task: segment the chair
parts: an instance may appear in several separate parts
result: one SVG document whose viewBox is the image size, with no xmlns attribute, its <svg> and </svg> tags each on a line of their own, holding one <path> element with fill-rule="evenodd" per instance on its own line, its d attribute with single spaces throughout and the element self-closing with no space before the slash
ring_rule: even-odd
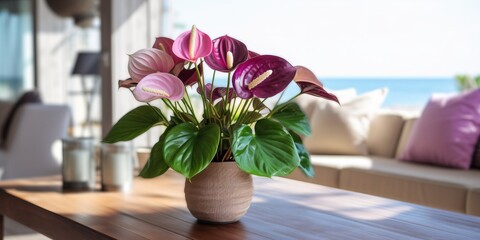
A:
<svg viewBox="0 0 480 240">
<path fill-rule="evenodd" d="M 61 165 L 61 139 L 67 136 L 68 129 L 71 119 L 71 115 L 69 107 L 64 105 L 55 105 L 35 103 L 29 103 L 21 105 L 14 114 L 9 128 L 7 137 L 0 151 L 0 168 L 4 170 L 0 172 L 0 179 L 8 179 L 32 177 L 59 174 Z M 7 103 L 0 103 L 0 111 L 8 111 Z"/>
</svg>

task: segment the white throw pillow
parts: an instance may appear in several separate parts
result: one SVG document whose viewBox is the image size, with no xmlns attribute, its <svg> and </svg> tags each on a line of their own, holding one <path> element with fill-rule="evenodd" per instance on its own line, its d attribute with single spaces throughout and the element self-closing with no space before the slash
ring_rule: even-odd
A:
<svg viewBox="0 0 480 240">
<path fill-rule="evenodd" d="M 322 98 L 306 94 L 301 94 L 303 95 L 298 96 L 295 100 L 302 110 L 303 110 L 309 120 L 311 118 L 315 105 L 318 103 L 322 104 L 320 103 L 327 101 L 329 101 Z M 355 88 L 347 88 L 349 89 L 335 90 L 328 90 L 327 88 L 327 91 L 337 96 L 338 99 L 340 103 L 341 104 L 345 103 L 351 100 L 357 96 L 357 93 Z"/>
<path fill-rule="evenodd" d="M 318 101 L 312 106 L 313 110 L 310 122 L 312 129 L 312 135 L 304 138 L 304 144 L 308 151 L 313 154 L 331 154 L 354 155 L 367 155 L 367 146 L 366 142 L 369 130 L 370 123 L 374 113 L 380 108 L 383 103 L 388 92 L 388 88 L 382 88 L 365 93 L 339 105 L 335 103 L 327 101 Z"/>
</svg>

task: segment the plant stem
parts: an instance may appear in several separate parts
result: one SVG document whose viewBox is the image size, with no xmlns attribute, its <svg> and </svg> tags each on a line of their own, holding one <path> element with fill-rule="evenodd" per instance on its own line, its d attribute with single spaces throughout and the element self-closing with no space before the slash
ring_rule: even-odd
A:
<svg viewBox="0 0 480 240">
<path fill-rule="evenodd" d="M 276 109 L 276 107 L 275 109 L 276 105 L 272 110 L 265 118 L 268 118 L 272 115 L 279 110 L 281 109 Z M 302 93 L 299 93 L 287 101 L 285 102 L 289 102 L 291 101 L 300 95 Z"/>
<path fill-rule="evenodd" d="M 192 115 L 194 116 L 197 121 L 198 124 L 198 118 L 196 116 L 195 109 L 193 107 L 193 103 L 192 105 L 191 99 L 188 93 L 186 88 L 185 87 L 186 98 L 187 100 L 186 101 L 189 105 L 190 110 L 192 111 Z"/>
<path fill-rule="evenodd" d="M 247 99 L 240 113 L 239 120 L 236 122 L 242 123 L 242 122 L 247 114 L 248 110 L 248 109 L 253 101 L 252 99 L 253 99 L 252 97 L 251 99 Z"/>
<path fill-rule="evenodd" d="M 285 92 L 285 90 L 283 91 L 282 92 L 280 96 L 276 102 L 273 108 L 275 108 L 278 104 L 283 96 Z"/>
<path fill-rule="evenodd" d="M 229 92 L 231 76 L 231 72 L 228 72 L 227 82 L 226 95 L 224 102 L 224 107 L 226 111 L 227 104 L 229 99 Z"/>
<path fill-rule="evenodd" d="M 147 101 L 147 105 L 151 107 L 158 115 L 164 122 L 165 120 L 165 122 L 168 127 L 168 122 L 166 118 L 161 111 L 157 111 L 159 110 L 153 106 L 149 103 Z"/>
<path fill-rule="evenodd" d="M 209 96 L 209 99 L 212 100 L 213 96 L 214 84 L 215 80 L 216 70 L 214 70 L 213 73 L 212 79 L 212 83 L 210 84 L 212 84 Z"/>
<path fill-rule="evenodd" d="M 208 103 L 205 97 L 205 90 L 203 76 L 200 72 L 198 66 L 196 62 L 195 63 L 195 67 L 198 78 L 198 82 L 201 94 L 200 94 L 202 99 L 204 111 L 207 118 L 210 116 L 210 109 L 208 105 Z"/>
</svg>

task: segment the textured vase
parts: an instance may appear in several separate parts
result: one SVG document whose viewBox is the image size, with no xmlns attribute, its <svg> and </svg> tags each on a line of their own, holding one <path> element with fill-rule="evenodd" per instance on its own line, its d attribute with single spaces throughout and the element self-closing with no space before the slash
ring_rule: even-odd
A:
<svg viewBox="0 0 480 240">
<path fill-rule="evenodd" d="M 190 182 L 187 178 L 185 185 L 185 195 L 187 206 L 192 215 L 202 222 L 211 223 L 232 223 L 238 221 L 247 211 L 251 203 L 253 192 L 253 186 L 252 177 L 238 168 L 235 162 L 212 162 L 205 170 L 193 177 Z"/>
</svg>

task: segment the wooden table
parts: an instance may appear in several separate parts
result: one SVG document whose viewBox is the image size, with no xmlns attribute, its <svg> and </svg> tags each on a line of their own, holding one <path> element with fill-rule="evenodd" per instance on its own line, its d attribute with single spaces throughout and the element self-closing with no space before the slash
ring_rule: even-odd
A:
<svg viewBox="0 0 480 240">
<path fill-rule="evenodd" d="M 207 225 L 199 223 L 191 216 L 186 208 L 183 194 L 184 178 L 174 173 L 170 173 L 155 179 L 135 179 L 132 191 L 127 193 L 105 192 L 62 193 L 60 177 L 54 177 L 0 182 L 0 214 L 13 219 L 53 239 L 457 239 L 480 239 L 480 218 L 410 204 L 281 178 L 254 178 L 255 196 L 248 213 L 237 223 L 226 225 Z"/>
</svg>

